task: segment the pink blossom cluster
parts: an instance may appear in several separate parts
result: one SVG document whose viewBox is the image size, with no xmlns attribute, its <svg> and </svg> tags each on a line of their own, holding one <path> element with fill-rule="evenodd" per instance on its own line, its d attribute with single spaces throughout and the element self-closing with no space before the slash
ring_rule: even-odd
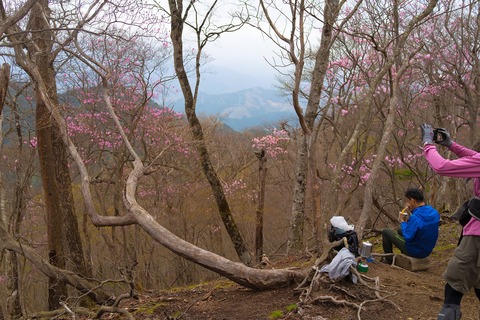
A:
<svg viewBox="0 0 480 320">
<path fill-rule="evenodd" d="M 278 130 L 274 128 L 271 134 L 261 137 L 252 139 L 253 145 L 252 143 L 252 148 L 256 151 L 260 151 L 264 150 L 268 156 L 274 159 L 280 155 L 288 153 L 285 147 L 285 143 L 290 140 L 287 130 Z"/>
<path fill-rule="evenodd" d="M 232 195 L 236 193 L 237 191 L 246 189 L 247 186 L 245 182 L 240 179 L 241 180 L 235 180 L 229 183 L 224 183 L 223 186 L 224 190 L 226 195 Z"/>
<path fill-rule="evenodd" d="M 341 166 L 340 170 L 344 173 L 351 176 L 358 176 L 362 185 L 365 185 L 370 177 L 371 173 L 371 166 L 373 163 L 373 159 L 377 157 L 373 154 L 372 158 L 368 158 L 362 159 L 362 163 L 359 165 L 354 161 L 351 162 L 351 164 L 345 164 Z M 385 156 L 384 162 L 387 166 L 392 167 L 400 168 L 404 167 L 406 163 L 414 163 L 418 159 L 423 157 L 422 152 L 417 154 L 410 154 L 405 157 L 393 156 Z M 335 170 L 337 166 L 336 164 L 331 164 L 328 166 Z"/>
<path fill-rule="evenodd" d="M 143 146 L 154 149 L 171 148 L 186 156 L 191 156 L 192 150 L 185 144 L 182 136 L 176 128 L 182 126 L 183 115 L 166 108 L 159 108 L 151 106 L 145 104 L 143 95 L 133 86 L 121 86 L 121 80 L 111 91 L 110 101 L 120 121 L 127 136 L 131 138 L 134 143 L 138 141 Z M 105 103 L 99 91 L 91 90 L 80 91 L 79 100 L 82 104 L 80 109 L 72 106 L 66 107 L 70 114 L 66 119 L 68 134 L 79 142 L 85 142 L 105 150 L 111 150 L 124 145 L 124 141 L 116 127 L 109 112 L 104 110 Z"/>
<path fill-rule="evenodd" d="M 133 140 L 143 139 L 150 147 L 157 148 L 168 146 L 181 146 L 184 139 L 173 130 L 177 125 L 178 117 L 173 114 L 164 113 L 156 111 L 151 108 L 146 108 L 144 113 L 140 118 L 139 124 L 132 129 L 126 122 L 124 125 L 124 130 L 129 137 L 136 138 Z M 70 135 L 85 135 L 90 137 L 90 142 L 97 144 L 102 149 L 109 149 L 116 148 L 123 145 L 123 140 L 120 134 L 113 125 L 109 114 L 101 112 L 93 115 L 89 114 L 77 115 L 75 121 L 70 121 L 68 127 Z M 190 154 L 190 148 L 180 147 L 183 153 Z M 88 120 L 94 120 L 94 122 L 88 122 Z M 73 118 L 68 119 L 73 120 Z"/>
<path fill-rule="evenodd" d="M 32 148 L 36 148 L 38 143 L 37 139 L 36 137 L 32 137 L 29 141 L 29 143 Z"/>
</svg>

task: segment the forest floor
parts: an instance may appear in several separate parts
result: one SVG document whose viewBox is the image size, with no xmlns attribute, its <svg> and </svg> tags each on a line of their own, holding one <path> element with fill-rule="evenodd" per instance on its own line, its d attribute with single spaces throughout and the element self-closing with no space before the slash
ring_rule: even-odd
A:
<svg viewBox="0 0 480 320">
<path fill-rule="evenodd" d="M 378 319 L 401 320 L 421 320 L 436 319 L 443 301 L 444 282 L 441 276 L 456 246 L 460 228 L 457 223 L 447 221 L 441 224 L 439 240 L 430 258 L 430 268 L 425 271 L 411 272 L 398 267 L 376 262 L 368 262 L 369 270 L 363 275 L 379 279 L 382 297 L 386 297 L 384 301 L 379 301 L 372 290 L 361 284 L 355 284 L 345 279 L 334 283 L 326 281 L 315 294 L 325 296 L 331 296 L 338 300 L 345 300 L 358 305 L 364 302 L 360 314 L 357 307 L 337 304 L 330 301 L 324 301 L 306 305 L 299 303 L 299 293 L 295 291 L 295 286 L 266 291 L 252 291 L 222 278 L 211 282 L 187 288 L 164 291 L 140 296 L 139 300 L 125 301 L 124 306 L 136 319 L 233 320 L 294 319 L 337 320 L 361 319 L 372 320 Z M 479 304 L 472 289 L 462 300 L 463 320 L 478 320 Z M 304 259 L 293 261 L 274 261 L 275 268 L 303 265 L 307 269 L 313 265 L 313 259 Z M 373 252 L 381 252 L 381 239 L 372 237 Z M 104 315 L 101 319 L 125 319 L 122 315 Z"/>
</svg>

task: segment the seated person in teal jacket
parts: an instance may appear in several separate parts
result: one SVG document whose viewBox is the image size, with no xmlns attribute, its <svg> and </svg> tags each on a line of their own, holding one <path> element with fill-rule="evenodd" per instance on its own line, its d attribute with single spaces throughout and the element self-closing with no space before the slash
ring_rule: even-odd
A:
<svg viewBox="0 0 480 320">
<path fill-rule="evenodd" d="M 399 213 L 400 228 L 394 230 L 387 228 L 382 231 L 382 245 L 385 253 L 393 253 L 393 244 L 404 254 L 416 258 L 424 258 L 430 255 L 435 245 L 438 238 L 439 222 L 440 216 L 437 210 L 431 206 L 425 203 L 423 191 L 417 188 L 410 188 L 405 191 L 406 204 L 411 213 L 410 216 Z M 394 257 L 385 257 L 382 261 L 391 264 Z"/>
</svg>

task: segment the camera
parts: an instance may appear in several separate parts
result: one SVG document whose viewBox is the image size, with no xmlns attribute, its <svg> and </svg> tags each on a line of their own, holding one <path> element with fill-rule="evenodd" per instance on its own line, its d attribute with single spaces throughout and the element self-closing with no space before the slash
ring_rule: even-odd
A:
<svg viewBox="0 0 480 320">
<path fill-rule="evenodd" d="M 440 130 L 442 128 L 435 128 L 433 131 L 433 142 L 438 143 L 445 141 L 447 138 L 446 134 Z"/>
</svg>

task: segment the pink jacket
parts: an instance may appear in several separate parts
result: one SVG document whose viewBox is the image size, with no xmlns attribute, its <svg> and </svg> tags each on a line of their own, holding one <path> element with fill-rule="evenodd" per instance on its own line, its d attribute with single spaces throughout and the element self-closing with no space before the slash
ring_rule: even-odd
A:
<svg viewBox="0 0 480 320">
<path fill-rule="evenodd" d="M 435 145 L 431 144 L 424 145 L 424 155 L 430 166 L 437 174 L 444 176 L 466 178 L 474 178 L 474 195 L 480 198 L 480 153 L 462 146 L 453 141 L 449 149 L 459 158 L 451 160 L 443 158 L 438 152 Z M 480 236 L 480 220 L 472 218 L 469 222 L 463 229 L 463 236 Z"/>
</svg>

